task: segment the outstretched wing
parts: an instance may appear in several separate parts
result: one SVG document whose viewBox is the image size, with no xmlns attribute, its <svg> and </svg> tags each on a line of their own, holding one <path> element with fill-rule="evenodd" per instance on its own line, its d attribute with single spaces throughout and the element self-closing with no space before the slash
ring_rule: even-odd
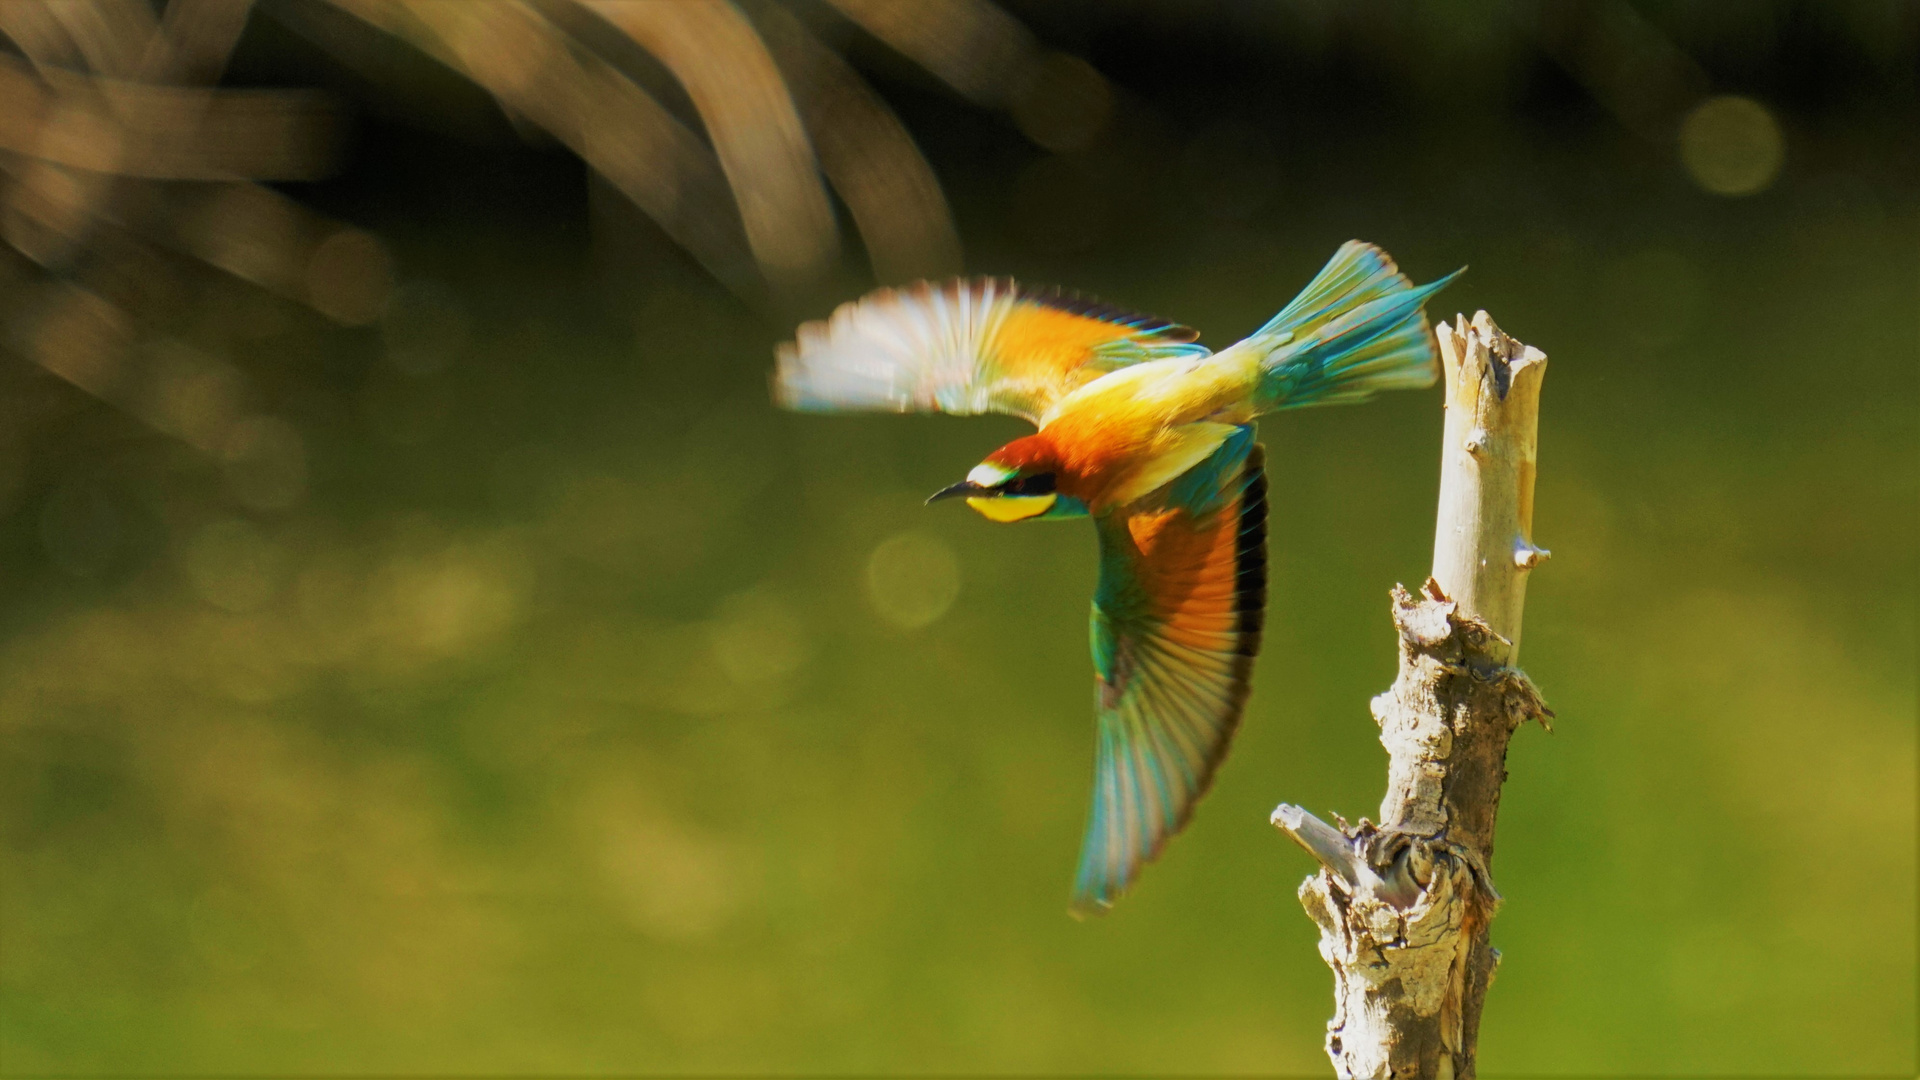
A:
<svg viewBox="0 0 1920 1080">
<path fill-rule="evenodd" d="M 1097 679 L 1097 750 L 1093 799 L 1074 890 L 1073 912 L 1082 915 L 1104 911 L 1185 824 L 1227 750 L 1249 695 L 1252 664 L 1260 644 L 1266 595 L 1266 487 L 1263 452 L 1248 426 L 1172 488 L 1167 508 L 1098 518 L 1102 567 L 1092 615 L 1092 643 Z"/>
<path fill-rule="evenodd" d="M 955 414 L 1008 413 L 1036 421 L 1059 398 L 1110 370 L 1147 360 L 1208 353 L 1193 330 L 1161 319 L 1131 313 L 1065 292 L 1024 288 L 1009 279 L 977 278 L 880 290 L 838 308 L 828 320 L 802 324 L 794 341 L 778 347 L 773 396 L 784 407 L 812 411 L 931 411 Z"/>
</svg>

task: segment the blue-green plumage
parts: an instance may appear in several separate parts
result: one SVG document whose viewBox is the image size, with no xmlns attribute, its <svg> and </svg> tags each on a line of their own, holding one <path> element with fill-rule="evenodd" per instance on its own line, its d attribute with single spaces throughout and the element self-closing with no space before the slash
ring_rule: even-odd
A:
<svg viewBox="0 0 1920 1080">
<path fill-rule="evenodd" d="M 1136 513 L 1099 515 L 1100 571 L 1090 622 L 1090 644 L 1095 666 L 1097 731 L 1094 792 L 1075 883 L 1072 910 L 1082 915 L 1103 911 L 1129 885 L 1138 871 L 1184 823 L 1224 757 L 1249 691 L 1251 666 L 1260 643 L 1266 592 L 1266 489 L 1263 455 L 1251 425 L 1243 425 L 1208 458 L 1167 488 L 1152 512 L 1161 515 L 1157 531 L 1135 534 Z"/>
<path fill-rule="evenodd" d="M 1411 287 L 1384 253 L 1369 245 L 1350 243 L 1340 249 L 1316 278 L 1285 308 L 1246 341 L 1245 346 L 1264 351 L 1261 381 L 1254 398 L 1256 414 L 1293 407 L 1361 401 L 1378 391 L 1431 385 L 1436 367 L 1436 348 L 1422 306 L 1428 297 L 1454 280 L 1465 268 L 1423 286 Z"/>
<path fill-rule="evenodd" d="M 1043 513 L 1037 516 L 1032 520 L 1061 520 L 1085 518 L 1089 515 L 1089 508 L 1085 502 L 1072 496 L 1059 495 L 1051 506 Z"/>
</svg>

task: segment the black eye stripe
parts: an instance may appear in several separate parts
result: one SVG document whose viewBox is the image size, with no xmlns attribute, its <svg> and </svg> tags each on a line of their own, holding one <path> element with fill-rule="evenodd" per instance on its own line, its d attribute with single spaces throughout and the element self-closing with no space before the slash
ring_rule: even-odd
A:
<svg viewBox="0 0 1920 1080">
<path fill-rule="evenodd" d="M 1043 473 L 1030 476 L 1017 478 L 1007 483 L 1000 489 L 1004 494 L 1019 495 L 1041 495 L 1054 493 L 1056 489 L 1056 478 L 1054 473 Z"/>
</svg>

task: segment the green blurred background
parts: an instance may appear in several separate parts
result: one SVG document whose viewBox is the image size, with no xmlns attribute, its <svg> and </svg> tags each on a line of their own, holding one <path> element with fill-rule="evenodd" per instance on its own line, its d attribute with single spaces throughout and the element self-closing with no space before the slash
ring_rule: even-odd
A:
<svg viewBox="0 0 1920 1080">
<path fill-rule="evenodd" d="M 398 43 L 366 38 L 381 66 L 349 68 L 304 29 L 293 1 L 256 11 L 228 79 L 239 85 L 319 86 L 352 118 L 341 173 L 280 190 L 385 244 L 396 285 L 378 322 L 349 328 L 210 272 L 160 276 L 159 347 L 219 358 L 267 419 L 247 430 L 274 453 L 209 455 L 49 375 L 17 343 L 41 271 L 9 251 L 0 265 L 13 343 L 0 355 L 0 1069 L 7 1073 L 1323 1074 L 1330 980 L 1292 891 L 1312 868 L 1265 820 L 1278 801 L 1356 818 L 1377 806 L 1385 760 L 1366 702 L 1392 681 L 1387 588 L 1425 576 L 1436 488 L 1439 389 L 1271 418 L 1272 599 L 1256 690 L 1239 740 L 1190 828 L 1102 922 L 1077 923 L 1064 910 L 1089 782 L 1091 530 L 995 525 L 921 500 L 1021 428 L 1006 418 L 820 417 L 777 412 L 766 393 L 772 345 L 864 286 L 857 247 L 832 285 L 789 309 L 743 303 L 563 149 L 509 123 L 483 92 Z M 1920 311 L 1920 16 L 1913 4 L 1576 4 L 1602 31 L 1543 30 L 1541 9 L 1471 5 L 1008 4 L 1041 43 L 1085 58 L 1112 86 L 1110 121 L 1058 153 L 1002 114 L 972 106 L 851 28 L 796 3 L 901 115 L 949 196 L 969 270 L 1053 281 L 1199 327 L 1217 348 L 1260 324 L 1353 236 L 1386 246 L 1418 281 L 1469 265 L 1435 316 L 1485 309 L 1549 355 L 1535 537 L 1555 553 L 1531 583 L 1523 663 L 1559 715 L 1515 738 L 1502 813 L 1495 932 L 1505 959 L 1487 1007 L 1480 1058 L 1488 1075 L 1910 1075 L 1915 1071 L 1915 395 Z M 1657 137 L 1578 57 L 1623 18 L 1684 55 L 1715 93 L 1758 103 L 1728 163 L 1671 133 Z"/>
</svg>

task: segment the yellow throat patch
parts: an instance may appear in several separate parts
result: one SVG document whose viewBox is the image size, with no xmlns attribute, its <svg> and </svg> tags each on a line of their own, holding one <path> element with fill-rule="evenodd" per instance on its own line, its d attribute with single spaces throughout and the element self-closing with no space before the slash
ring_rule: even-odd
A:
<svg viewBox="0 0 1920 1080">
<path fill-rule="evenodd" d="M 1007 495 L 995 497 L 970 497 L 965 500 L 969 506 L 984 517 L 997 522 L 1013 522 L 1037 516 L 1044 513 L 1053 506 L 1057 498 L 1055 494 L 1050 493 L 1039 495 Z"/>
</svg>

